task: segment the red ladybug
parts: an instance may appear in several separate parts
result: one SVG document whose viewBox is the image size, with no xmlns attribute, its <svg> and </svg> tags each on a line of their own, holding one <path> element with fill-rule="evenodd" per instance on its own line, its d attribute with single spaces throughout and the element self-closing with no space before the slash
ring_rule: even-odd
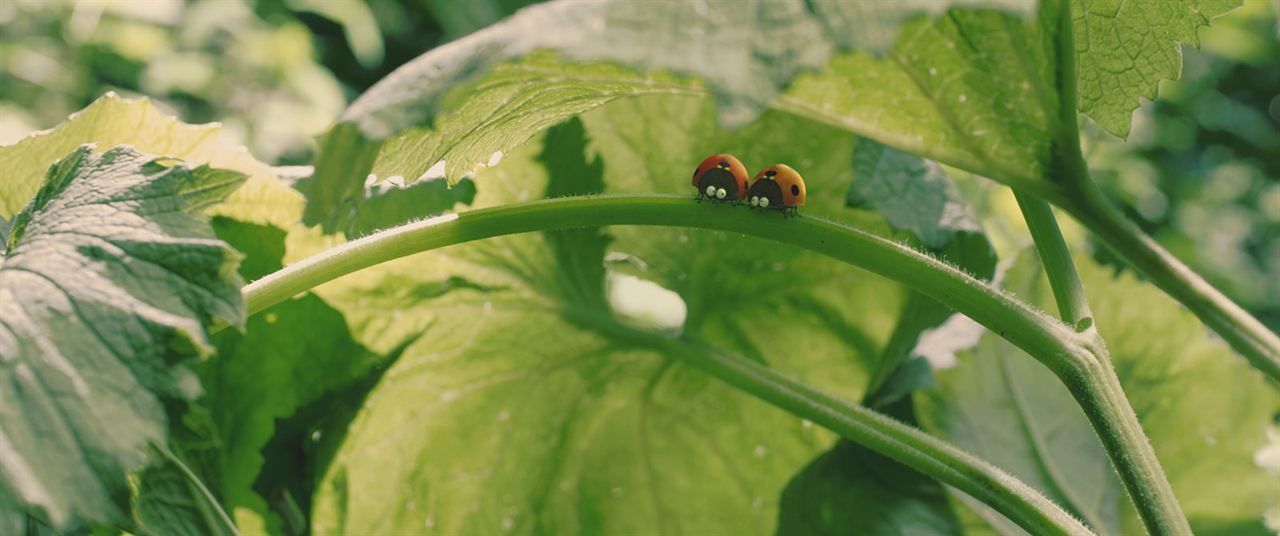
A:
<svg viewBox="0 0 1280 536">
<path fill-rule="evenodd" d="M 756 175 L 746 195 L 752 207 L 757 207 L 765 209 L 786 210 L 793 212 L 799 207 L 806 204 L 806 190 L 804 181 L 800 174 L 786 164 L 776 164 L 761 171 Z"/>
<path fill-rule="evenodd" d="M 699 201 L 704 197 L 719 201 L 737 201 L 745 198 L 747 191 L 747 172 L 745 167 L 736 157 L 726 154 L 715 154 L 704 159 L 694 172 L 691 184 L 697 189 Z"/>
</svg>

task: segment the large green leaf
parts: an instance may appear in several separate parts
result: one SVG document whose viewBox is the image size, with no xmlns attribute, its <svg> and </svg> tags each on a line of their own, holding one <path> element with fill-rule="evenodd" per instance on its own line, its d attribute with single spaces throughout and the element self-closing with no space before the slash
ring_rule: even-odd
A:
<svg viewBox="0 0 1280 536">
<path fill-rule="evenodd" d="M 216 321 L 241 324 L 245 313 L 234 268 L 240 256 L 216 238 L 199 211 L 219 202 L 244 181 L 244 174 L 201 166 L 195 169 L 119 147 L 96 156 L 84 145 L 54 164 L 29 205 L 16 215 L 6 240 L 7 252 L 0 267 L 0 355 L 7 364 L 3 380 L 10 387 L 0 392 L 0 439 L 5 453 L 0 488 L 62 528 L 77 519 L 116 521 L 124 520 L 120 500 L 127 496 L 126 475 L 147 463 L 146 445 L 166 443 L 167 422 L 163 399 L 191 399 L 201 392 L 197 379 L 180 357 L 212 354 L 205 327 Z"/>
<path fill-rule="evenodd" d="M 277 419 L 289 417 L 298 409 L 330 391 L 349 385 L 367 373 L 380 358 L 353 341 L 341 314 L 312 294 L 277 304 L 250 318 L 244 334 L 233 333 L 221 334 L 218 341 L 219 357 L 202 367 L 201 374 L 208 392 L 202 403 L 207 405 L 219 432 L 221 466 L 220 483 L 225 503 L 243 530 L 249 533 L 261 532 L 275 523 L 263 498 L 252 489 L 266 461 L 261 452 L 273 435 Z"/>
<path fill-rule="evenodd" d="M 619 97 L 660 93 L 702 93 L 702 86 L 657 71 L 700 79 L 717 99 L 719 115 L 725 124 L 741 125 L 759 113 L 798 72 L 821 69 L 835 51 L 854 49 L 875 53 L 886 51 L 897 37 L 900 24 L 917 16 L 938 13 L 948 6 L 984 6 L 1025 14 L 1035 7 L 1031 0 L 976 0 L 885 2 L 766 0 L 700 2 L 691 0 L 653 3 L 559 1 L 533 6 L 498 24 L 430 52 L 409 63 L 363 94 L 343 115 L 338 129 L 346 134 L 325 138 L 306 220 L 342 229 L 368 168 L 351 169 L 350 163 L 364 161 L 387 139 L 374 167 L 377 177 L 402 176 L 411 181 L 442 159 L 446 164 L 446 176 L 453 181 L 491 160 L 491 156 L 523 144 L 535 133 L 566 118 Z M 324 153 L 359 154 L 366 158 L 324 158 Z"/>
<path fill-rule="evenodd" d="M 891 146 L 1056 199 L 1061 193 L 1044 179 L 1049 166 L 1058 99 L 1052 65 L 1058 0 L 1044 1 L 1039 16 L 1029 21 L 1001 13 L 952 10 L 944 17 L 907 24 L 896 46 L 883 57 L 856 52 L 834 57 L 822 73 L 800 75 L 776 104 L 778 108 L 846 129 Z"/>
<path fill-rule="evenodd" d="M 1079 109 L 1112 134 L 1128 137 L 1132 112 L 1140 105 L 1140 97 L 1155 99 L 1159 80 L 1176 79 L 1181 75 L 1182 61 L 1181 47 L 1183 43 L 1198 44 L 1197 31 L 1215 17 L 1240 6 L 1244 0 L 1200 0 L 1173 2 L 1158 0 L 1112 0 L 1092 1 L 1078 0 L 1072 4 L 1078 68 Z"/>
<path fill-rule="evenodd" d="M 318 533 L 631 533 L 644 531 L 766 533 L 774 527 L 779 492 L 795 472 L 832 442 L 829 434 L 738 392 L 666 356 L 637 348 L 602 327 L 628 324 L 617 293 L 616 277 L 638 277 L 673 289 L 687 305 L 687 316 L 673 328 L 775 366 L 856 401 L 890 327 L 901 293 L 898 287 L 833 261 L 773 243 L 717 233 L 654 228 L 609 228 L 607 246 L 596 230 L 573 235 L 540 234 L 496 239 L 388 264 L 353 280 L 340 281 L 317 290 L 349 317 L 359 339 L 371 341 L 419 331 L 422 336 L 385 375 L 354 422 L 318 492 L 312 529 Z M 802 120 L 773 115 L 733 136 L 718 133 L 709 99 L 664 97 L 617 101 L 583 118 L 584 139 L 572 123 L 477 176 L 477 207 L 573 190 L 692 192 L 686 178 L 710 145 L 726 147 L 757 165 L 775 159 L 797 162 L 804 153 L 845 155 L 830 162 L 811 162 L 810 192 L 843 192 L 849 176 L 849 136 Z M 843 198 L 837 194 L 815 200 L 808 210 L 838 215 Z M 628 258 L 631 276 L 599 269 L 606 259 Z M 796 134 L 815 141 L 803 148 L 790 142 Z M 645 298 L 668 293 L 649 283 Z M 467 285 L 440 285 L 464 277 Z M 609 304 L 593 299 L 605 290 Z"/>
<path fill-rule="evenodd" d="M 1229 348 L 1209 335 L 1191 314 L 1155 289 L 1127 274 L 1116 277 L 1084 255 L 1076 256 L 1100 332 L 1108 342 L 1120 380 L 1149 437 L 1183 507 L 1197 533 L 1262 533 L 1261 515 L 1280 500 L 1280 480 L 1254 464 L 1254 452 L 1266 444 L 1266 432 L 1280 406 L 1280 397 L 1248 363 L 1231 357 Z M 941 388 L 918 398 L 926 428 L 996 464 L 1038 488 L 1104 534 L 1141 533 L 1142 529 L 1102 448 L 1084 416 L 1064 388 L 1048 370 L 995 335 L 986 334 L 976 349 L 961 356 L 959 367 L 939 373 Z M 1042 306 L 1052 306 L 1054 297 L 1031 253 L 1008 274 L 1010 289 Z"/>
</svg>

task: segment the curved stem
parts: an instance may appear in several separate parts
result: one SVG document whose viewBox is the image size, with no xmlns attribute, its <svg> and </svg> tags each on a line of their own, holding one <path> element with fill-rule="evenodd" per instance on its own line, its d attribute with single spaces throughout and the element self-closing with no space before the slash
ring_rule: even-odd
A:
<svg viewBox="0 0 1280 536">
<path fill-rule="evenodd" d="M 232 536 L 241 536 L 240 531 L 213 494 L 196 474 L 180 459 L 166 448 L 161 447 L 156 449 L 171 463 L 175 465 L 188 481 L 188 484 L 201 494 L 201 496 L 218 517 L 221 522 Z M 211 529 L 214 524 L 210 523 Z"/>
<path fill-rule="evenodd" d="M 574 319 L 619 339 L 662 352 L 781 409 L 834 431 L 843 437 L 918 470 L 922 473 L 954 487 L 990 506 L 1032 534 L 1093 534 L 1085 525 L 1030 486 L 990 464 L 923 432 L 866 408 L 837 398 L 790 378 L 751 360 L 725 354 L 700 342 L 636 329 L 613 322 L 603 322 L 597 317 L 578 315 Z"/>
<path fill-rule="evenodd" d="M 560 198 L 500 206 L 447 215 L 393 228 L 338 246 L 293 264 L 244 287 L 249 315 L 335 278 L 386 261 L 427 250 L 504 235 L 556 229 L 618 225 L 678 226 L 729 231 L 768 239 L 808 249 L 863 268 L 899 282 L 952 307 L 1003 336 L 1056 371 L 1069 374 L 1091 358 L 1075 331 L 1011 296 L 935 258 L 907 246 L 852 227 L 808 216 L 785 218 L 782 214 L 753 211 L 741 205 L 696 203 L 689 197 L 617 195 Z"/>
</svg>

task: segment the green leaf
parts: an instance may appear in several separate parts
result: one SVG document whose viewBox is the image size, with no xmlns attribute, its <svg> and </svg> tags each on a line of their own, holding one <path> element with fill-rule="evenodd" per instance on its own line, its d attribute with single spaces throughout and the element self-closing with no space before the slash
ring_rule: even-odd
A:
<svg viewBox="0 0 1280 536">
<path fill-rule="evenodd" d="M 352 339 L 342 315 L 316 296 L 308 295 L 284 302 L 251 317 L 243 335 L 235 333 L 220 334 L 218 341 L 219 358 L 207 363 L 200 371 L 208 393 L 202 402 L 209 408 L 220 435 L 222 466 L 221 482 L 224 499 L 245 532 L 251 533 L 274 524 L 266 502 L 252 488 L 266 462 L 261 452 L 275 432 L 276 421 L 293 415 L 296 410 L 327 393 L 356 381 L 371 369 L 380 359 Z M 254 519 L 250 511 L 263 520 Z"/>
<path fill-rule="evenodd" d="M 894 48 L 882 57 L 857 52 L 835 56 L 821 73 L 799 75 L 787 92 L 774 104 L 776 108 L 836 126 L 913 154 L 995 179 L 1055 201 L 1063 194 L 1045 179 L 1051 156 L 1051 141 L 1058 103 L 1052 60 L 1055 51 L 1052 41 L 1056 20 L 1055 0 L 1044 1 L 1038 17 L 1028 20 L 997 12 L 952 10 L 942 18 L 908 23 Z"/>
<path fill-rule="evenodd" d="M 946 492 L 937 482 L 905 466 L 856 444 L 840 441 L 837 446 L 812 462 L 784 489 L 781 501 L 777 535 L 842 535 L 961 534 L 959 522 L 951 509 Z"/>
<path fill-rule="evenodd" d="M 842 441 L 812 462 L 789 483 L 783 494 L 778 527 L 778 534 L 912 534 L 916 533 L 955 534 L 962 532 L 947 495 L 939 484 L 915 471 L 857 445 Z M 893 229 L 908 233 L 924 247 L 981 278 L 989 279 L 994 273 L 997 258 L 974 213 L 938 164 L 864 138 L 857 141 L 853 155 L 854 178 L 845 200 L 850 207 L 872 209 L 884 216 Z M 940 324 L 954 313 L 952 309 L 916 292 L 908 292 L 904 308 L 875 368 L 863 405 L 891 411 L 904 407 L 910 421 L 910 395 L 917 390 L 934 386 L 929 361 L 911 354 L 923 332 Z"/>
<path fill-rule="evenodd" d="M 207 394 L 198 402 L 211 423 L 214 463 L 210 464 L 219 494 L 241 530 L 247 534 L 280 532 L 282 526 L 254 487 L 266 465 L 285 465 L 293 460 L 265 460 L 263 450 L 276 432 L 276 421 L 292 416 L 300 408 L 333 391 L 341 389 L 363 377 L 383 359 L 353 340 L 343 315 L 312 294 L 305 294 L 267 309 L 249 318 L 243 333 L 230 330 L 221 332 L 214 338 L 219 358 L 204 363 L 197 369 Z M 244 223 L 224 218 L 214 218 L 219 236 L 237 249 L 256 253 L 257 271 L 270 272 L 281 267 L 287 235 L 274 227 Z"/>
<path fill-rule="evenodd" d="M 606 278 L 604 261 L 609 238 L 597 228 L 556 230 L 545 234 L 545 239 L 552 252 L 557 266 L 555 289 L 562 300 L 573 306 L 593 311 L 608 312 L 605 291 Z M 538 157 L 549 176 L 544 197 L 550 198 L 574 195 L 598 194 L 604 191 L 603 163 L 599 156 L 589 161 L 584 153 L 587 142 L 582 122 L 576 118 L 549 130 L 545 136 L 543 150 Z"/>
<path fill-rule="evenodd" d="M 478 167 L 493 160 L 495 154 L 523 145 L 534 135 L 577 114 L 619 97 L 655 94 L 699 94 L 703 91 L 693 82 L 662 74 L 643 75 L 611 64 L 565 64 L 553 55 L 541 52 L 518 62 L 498 65 L 479 82 L 452 90 L 443 99 L 451 113 L 437 118 L 432 128 L 401 126 L 387 134 L 399 134 L 383 142 L 367 142 L 354 123 L 341 123 L 325 137 L 316 173 L 308 190 L 307 221 L 341 226 L 348 216 L 343 210 L 362 210 L 358 194 L 361 185 L 350 178 L 371 173 L 381 179 L 399 177 L 410 184 L 443 159 L 446 177 L 455 182 Z M 328 153 L 338 155 L 330 160 Z"/>
<path fill-rule="evenodd" d="M 852 207 L 868 206 L 884 215 L 894 228 L 912 233 L 928 248 L 939 249 L 947 245 L 956 233 L 981 233 L 981 225 L 973 210 L 960 195 L 956 187 L 949 181 L 943 168 L 936 163 L 868 139 L 860 139 L 854 149 L 854 180 L 847 196 L 847 203 Z"/>
<path fill-rule="evenodd" d="M 1106 131 L 1123 138 L 1129 134 L 1132 112 L 1140 105 L 1140 98 L 1155 99 L 1159 80 L 1180 78 L 1182 66 L 1182 43 L 1198 45 L 1197 31 L 1212 19 L 1241 5 L 1243 0 L 1200 0 L 1170 3 L 1159 0 L 1073 1 L 1073 18 L 1078 70 L 1079 109 L 1099 123 Z"/>
<path fill-rule="evenodd" d="M 117 521 L 123 518 L 119 500 L 126 495 L 126 474 L 147 464 L 146 445 L 165 445 L 167 422 L 162 400 L 188 400 L 200 394 L 200 384 L 181 358 L 182 354 L 211 355 L 206 329 L 214 320 L 241 324 L 245 312 L 235 268 L 240 256 L 215 237 L 199 211 L 219 202 L 244 181 L 244 174 L 201 166 L 195 169 L 119 147 L 95 157 L 85 145 L 54 164 L 32 202 L 15 217 L 0 270 L 0 357 L 5 362 L 4 381 L 13 387 L 2 391 L 0 427 L 5 456 L 0 487 L 62 529 L 75 520 Z"/>
<path fill-rule="evenodd" d="M 0 161 L 6 168 L 5 180 L 0 183 L 0 219 L 10 218 L 28 202 L 44 181 L 46 171 L 55 161 L 83 144 L 93 143 L 100 151 L 120 145 L 130 145 L 140 152 L 177 158 L 191 165 L 207 164 L 216 168 L 238 171 L 248 176 L 247 181 L 224 201 L 210 208 L 208 214 L 230 216 L 250 223 L 269 224 L 285 229 L 296 224 L 302 205 L 302 197 L 290 189 L 281 187 L 270 167 L 254 159 L 243 146 L 234 145 L 223 139 L 218 124 L 190 125 L 163 113 L 148 99 L 123 99 L 112 93 L 107 93 L 54 128 L 32 134 L 14 145 L 0 147 Z"/>
<path fill-rule="evenodd" d="M 477 185 L 470 179 L 464 179 L 452 186 L 443 178 L 423 180 L 406 185 L 388 181 L 377 185 L 367 192 L 361 204 L 361 210 L 356 213 L 348 233 L 352 236 L 360 236 L 406 223 L 412 220 L 451 211 L 459 204 L 468 205 L 475 199 Z"/>
<path fill-rule="evenodd" d="M 699 78 L 717 98 L 718 115 L 726 125 L 742 125 L 756 116 L 797 73 L 821 69 L 834 52 L 850 48 L 879 53 L 894 43 L 900 24 L 921 15 L 941 13 L 949 5 L 995 7 L 1025 15 L 1032 11 L 1035 2 L 1020 0 L 974 0 L 853 3 L 829 0 L 751 0 L 744 2 L 550 2 L 525 9 L 502 22 L 419 57 L 372 87 L 343 114 L 338 130 L 356 126 L 355 134 L 331 137 L 322 146 L 313 206 L 308 206 L 307 222 L 323 223 L 327 229 L 344 228 L 346 205 L 356 198 L 359 185 L 352 177 L 364 177 L 370 168 L 349 169 L 353 158 L 324 159 L 324 153 L 368 153 L 387 140 L 373 172 L 379 177 L 401 176 L 411 181 L 442 159 L 446 164 L 446 176 L 453 181 L 490 160 L 492 154 L 512 150 L 543 129 L 616 98 L 635 95 L 703 93 L 702 86 L 663 73 Z"/>
<path fill-rule="evenodd" d="M 771 243 L 717 233 L 655 228 L 609 228 L 606 246 L 594 230 L 556 246 L 547 234 L 515 236 L 466 245 L 385 265 L 362 274 L 362 281 L 338 281 L 317 291 L 347 315 L 359 341 L 376 341 L 396 333 L 422 333 L 373 390 L 318 488 L 312 528 L 315 533 L 627 533 L 649 531 L 763 533 L 773 529 L 780 491 L 794 472 L 831 444 L 832 435 L 740 393 L 668 357 L 637 348 L 607 327 L 626 322 L 617 300 L 637 302 L 674 291 L 688 309 L 680 328 L 687 337 L 719 344 L 856 401 L 892 322 L 902 292 L 896 286 L 816 255 Z M 705 155 L 703 144 L 725 147 L 757 163 L 815 154 L 845 155 L 814 164 L 810 192 L 844 192 L 849 175 L 850 137 L 803 120 L 771 115 L 740 133 L 724 135 L 715 127 L 713 103 L 706 99 L 664 97 L 617 101 L 575 122 L 554 130 L 545 141 L 506 155 L 501 166 L 481 171 L 475 206 L 490 206 L 549 192 L 590 191 L 601 160 L 604 192 L 692 192 L 686 177 Z M 583 288 L 598 288 L 591 270 L 619 256 L 633 260 L 636 276 L 652 285 L 640 298 L 619 296 L 615 286 L 606 286 L 607 308 L 602 311 L 562 288 L 565 267 L 583 271 Z M 464 276 L 474 285 L 427 296 L 396 290 Z M 813 199 L 814 213 L 841 214 L 842 195 Z M 883 311 L 858 306 L 861 300 L 883 306 Z M 815 141 L 796 148 L 794 135 Z"/>
<path fill-rule="evenodd" d="M 853 163 L 854 179 L 845 200 L 849 206 L 870 208 L 885 216 L 892 228 L 910 233 L 927 249 L 981 279 L 990 279 L 994 273 L 997 259 L 994 249 L 986 237 L 974 211 L 948 178 L 944 169 L 936 163 L 863 137 L 855 146 Z M 872 391 L 864 403 L 873 406 L 886 405 L 918 388 L 930 384 L 927 361 L 909 359 L 920 335 L 926 330 L 937 326 L 954 313 L 951 309 L 928 297 L 912 292 L 872 380 Z"/>
<path fill-rule="evenodd" d="M 1280 481 L 1254 464 L 1254 452 L 1266 443 L 1266 432 L 1280 404 L 1280 397 L 1248 363 L 1231 358 L 1229 348 L 1209 335 L 1193 316 L 1157 290 L 1127 274 L 1116 276 L 1090 261 L 1088 254 L 1075 256 L 1101 334 L 1106 338 L 1121 382 L 1150 439 L 1184 509 L 1197 533 L 1232 527 L 1247 532 L 1261 532 L 1261 514 L 1280 499 Z M 994 463 L 1041 490 L 1103 534 L 1141 533 L 1142 527 L 1092 429 L 1063 386 L 1042 366 L 995 335 L 986 333 L 976 349 L 961 356 L 959 367 L 937 373 L 941 384 L 938 390 L 917 395 L 922 422 L 931 431 Z M 1033 254 L 1028 254 L 1008 275 L 1010 289 L 1042 306 L 1051 307 L 1055 301 Z"/>
</svg>

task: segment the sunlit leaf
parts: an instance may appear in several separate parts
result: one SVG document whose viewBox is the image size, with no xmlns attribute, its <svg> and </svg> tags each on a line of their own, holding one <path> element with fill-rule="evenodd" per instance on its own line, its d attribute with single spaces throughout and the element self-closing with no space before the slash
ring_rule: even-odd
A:
<svg viewBox="0 0 1280 536">
<path fill-rule="evenodd" d="M 240 220 L 286 228 L 295 224 L 302 205 L 301 196 L 287 188 L 280 188 L 270 167 L 258 161 L 242 146 L 232 144 L 223 139 L 218 124 L 190 125 L 163 113 L 148 99 L 123 99 L 109 92 L 53 129 L 35 133 L 12 145 L 0 147 L 0 160 L 5 166 L 5 178 L 0 183 L 0 219 L 8 219 L 29 202 L 44 180 L 46 170 L 57 160 L 82 144 L 93 143 L 100 152 L 119 145 L 130 145 L 140 152 L 178 158 L 193 165 L 208 164 L 213 167 L 238 171 L 249 176 L 248 180 L 225 200 L 209 209 L 209 214 L 233 216 Z"/>
<path fill-rule="evenodd" d="M 32 200 L 14 219 L 0 271 L 0 355 L 7 364 L 0 422 L 4 472 L 0 488 L 62 528 L 75 519 L 114 521 L 124 518 L 119 499 L 127 496 L 126 475 L 147 463 L 146 445 L 166 443 L 167 420 L 162 403 L 165 399 L 192 399 L 200 393 L 199 383 L 180 357 L 213 353 L 205 331 L 214 320 L 240 324 L 245 313 L 234 268 L 240 256 L 214 236 L 199 211 L 222 200 L 245 180 L 243 174 L 201 166 L 195 169 L 118 147 L 95 157 L 87 145 L 73 151 L 53 166 Z"/>
<path fill-rule="evenodd" d="M 1132 112 L 1140 105 L 1140 97 L 1154 100 L 1159 80 L 1178 79 L 1182 70 L 1182 43 L 1198 45 L 1197 31 L 1215 17 L 1241 5 L 1244 0 L 1198 0 L 1182 2 L 1168 2 L 1160 0 L 1117 0 L 1089 1 L 1079 0 L 1072 3 L 1078 68 L 1079 109 L 1114 135 L 1128 137 Z"/>
<path fill-rule="evenodd" d="M 650 531 L 763 533 L 773 531 L 780 491 L 791 476 L 832 442 L 830 434 L 752 399 L 687 366 L 634 346 L 605 327 L 628 325 L 615 309 L 588 298 L 599 291 L 604 261 L 623 255 L 642 268 L 628 272 L 677 292 L 689 311 L 680 328 L 688 336 L 721 345 L 856 400 L 866 379 L 867 358 L 874 359 L 891 325 L 901 290 L 840 263 L 774 243 L 723 234 L 658 228 L 609 228 L 607 247 L 589 231 L 576 238 L 530 235 L 496 239 L 390 264 L 356 282 L 340 282 L 318 291 L 348 315 L 359 339 L 395 338 L 394 333 L 418 332 L 422 336 L 385 375 L 356 419 L 318 490 L 312 530 L 318 533 L 424 532 L 429 533 L 621 533 Z M 814 147 L 794 147 L 791 136 L 804 132 L 822 151 L 845 155 L 833 162 L 812 163 L 811 192 L 844 192 L 850 172 L 850 137 L 803 120 L 774 116 L 731 136 L 716 132 L 712 103 L 705 98 L 661 98 L 618 101 L 582 118 L 582 135 L 573 123 L 552 131 L 545 142 L 507 155 L 501 166 L 480 172 L 477 207 L 571 191 L 588 191 L 602 160 L 604 192 L 665 191 L 692 194 L 687 178 L 709 142 L 730 148 L 755 166 L 774 159 L 788 161 Z M 464 275 L 471 284 L 428 295 L 397 290 L 436 283 Z M 814 201 L 813 211 L 842 212 L 842 195 Z M 877 303 L 882 311 L 857 307 L 860 300 Z"/>
</svg>

